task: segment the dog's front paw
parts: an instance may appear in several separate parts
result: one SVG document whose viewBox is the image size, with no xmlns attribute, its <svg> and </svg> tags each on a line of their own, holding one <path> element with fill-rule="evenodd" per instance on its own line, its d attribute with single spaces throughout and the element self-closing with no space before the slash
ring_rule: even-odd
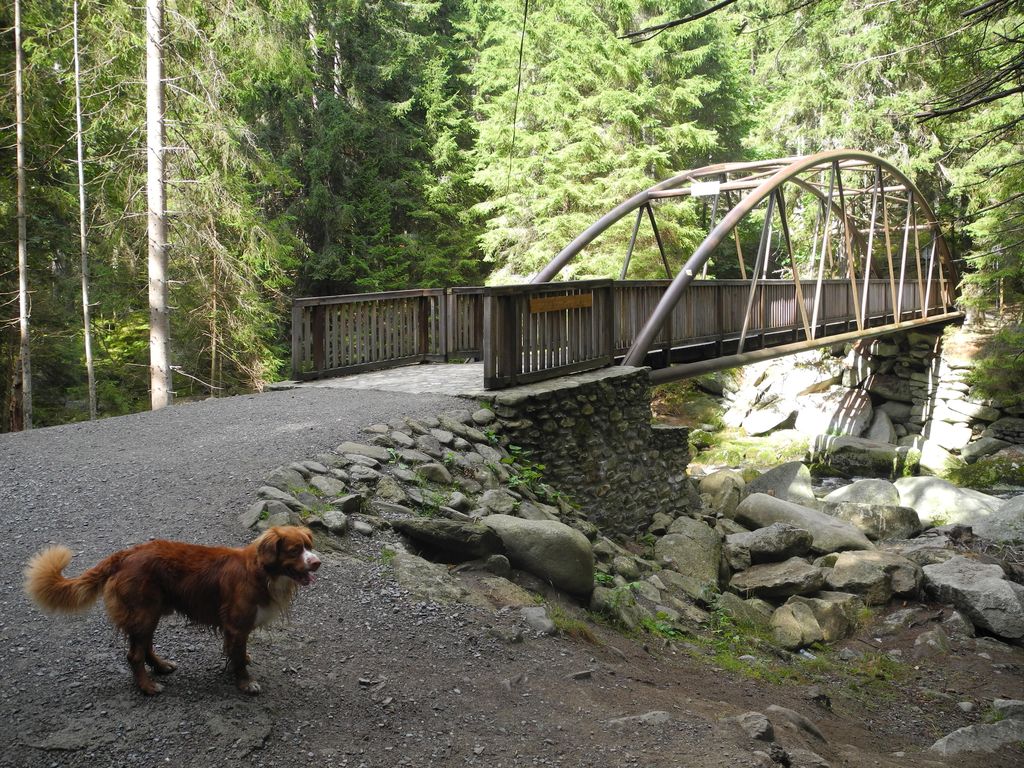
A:
<svg viewBox="0 0 1024 768">
<path fill-rule="evenodd" d="M 150 680 L 148 681 L 140 682 L 139 687 L 144 694 L 151 696 L 156 695 L 162 692 L 164 688 L 163 684 Z"/>
<path fill-rule="evenodd" d="M 237 685 L 240 690 L 251 695 L 256 695 L 260 693 L 261 689 L 259 684 L 253 680 L 240 680 Z"/>
</svg>

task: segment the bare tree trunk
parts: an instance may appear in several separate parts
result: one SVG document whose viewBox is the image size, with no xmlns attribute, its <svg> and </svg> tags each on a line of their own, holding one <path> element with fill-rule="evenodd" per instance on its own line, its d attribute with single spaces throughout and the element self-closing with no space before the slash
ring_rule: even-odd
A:
<svg viewBox="0 0 1024 768">
<path fill-rule="evenodd" d="M 80 77 L 80 63 L 78 39 L 78 0 L 73 2 L 73 43 L 76 117 L 77 157 L 80 226 L 81 279 L 84 343 L 88 384 L 88 395 L 90 419 L 97 419 L 97 409 L 96 386 L 92 353 L 87 240 L 86 205 L 86 196 L 84 178 L 84 158 Z"/>
<path fill-rule="evenodd" d="M 29 330 L 29 302 L 27 272 L 26 192 L 24 149 L 23 59 L 20 17 L 20 0 L 14 0 L 16 72 L 16 120 L 17 212 L 19 287 L 20 362 L 22 389 L 22 428 L 27 430 L 32 428 L 32 399 Z"/>
<path fill-rule="evenodd" d="M 211 343 L 210 366 L 210 390 L 211 396 L 216 397 L 218 392 L 217 368 L 218 364 L 218 328 L 217 323 L 218 301 L 218 270 L 217 255 L 214 251 L 212 263 L 212 305 L 210 317 L 210 335 Z"/>
<path fill-rule="evenodd" d="M 147 151 L 148 250 L 149 301 L 150 309 L 150 349 L 151 405 L 154 410 L 170 405 L 172 396 L 171 370 L 169 360 L 170 337 L 167 278 L 167 232 L 164 177 L 164 113 L 165 107 L 162 46 L 163 26 L 163 0 L 147 0 L 146 11 Z"/>
</svg>

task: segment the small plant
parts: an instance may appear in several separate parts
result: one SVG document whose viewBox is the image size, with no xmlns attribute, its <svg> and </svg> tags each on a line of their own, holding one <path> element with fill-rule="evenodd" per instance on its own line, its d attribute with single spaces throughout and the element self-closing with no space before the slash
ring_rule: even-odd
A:
<svg viewBox="0 0 1024 768">
<path fill-rule="evenodd" d="M 387 547 L 383 547 L 380 554 L 380 559 L 383 564 L 387 566 L 391 566 L 397 554 L 395 551 Z"/>
<path fill-rule="evenodd" d="M 614 578 L 611 574 L 600 571 L 594 571 L 594 579 L 595 583 L 605 586 L 614 584 Z"/>
<path fill-rule="evenodd" d="M 499 440 L 498 434 L 494 429 L 490 428 L 484 428 L 480 430 L 484 435 L 488 442 L 492 444 L 497 444 Z"/>
<path fill-rule="evenodd" d="M 641 620 L 641 627 L 651 634 L 665 639 L 678 640 L 682 639 L 686 636 L 683 632 L 673 625 L 666 614 L 662 612 L 658 612 L 655 617 L 646 617 Z"/>
<path fill-rule="evenodd" d="M 399 453 L 396 449 L 392 448 L 387 448 L 387 451 L 390 457 L 388 463 L 393 465 L 397 465 L 401 463 L 401 457 Z"/>
<path fill-rule="evenodd" d="M 547 613 L 560 634 L 592 644 L 597 645 L 599 640 L 586 622 L 570 615 L 559 606 L 550 606 Z"/>
</svg>

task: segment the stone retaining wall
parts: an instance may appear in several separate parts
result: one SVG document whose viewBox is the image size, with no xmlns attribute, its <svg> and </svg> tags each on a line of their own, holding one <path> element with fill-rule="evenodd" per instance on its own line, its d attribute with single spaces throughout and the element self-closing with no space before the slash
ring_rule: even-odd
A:
<svg viewBox="0 0 1024 768">
<path fill-rule="evenodd" d="M 634 535 L 646 529 L 655 513 L 679 514 L 689 509 L 699 510 L 700 502 L 686 475 L 689 458 L 686 429 L 652 424 L 647 369 L 615 367 L 487 394 L 486 399 L 500 422 L 502 436 L 529 453 L 530 459 L 545 466 L 544 480 L 570 496 L 602 530 Z"/>
</svg>

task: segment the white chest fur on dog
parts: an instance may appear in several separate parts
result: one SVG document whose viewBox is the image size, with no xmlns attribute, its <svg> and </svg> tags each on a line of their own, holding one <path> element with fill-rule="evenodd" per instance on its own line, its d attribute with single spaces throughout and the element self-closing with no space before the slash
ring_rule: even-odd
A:
<svg viewBox="0 0 1024 768">
<path fill-rule="evenodd" d="M 282 575 L 269 580 L 268 585 L 271 600 L 268 605 L 257 607 L 257 614 L 255 622 L 255 627 L 263 627 L 276 621 L 288 612 L 295 590 L 295 582 L 287 576 Z"/>
</svg>

